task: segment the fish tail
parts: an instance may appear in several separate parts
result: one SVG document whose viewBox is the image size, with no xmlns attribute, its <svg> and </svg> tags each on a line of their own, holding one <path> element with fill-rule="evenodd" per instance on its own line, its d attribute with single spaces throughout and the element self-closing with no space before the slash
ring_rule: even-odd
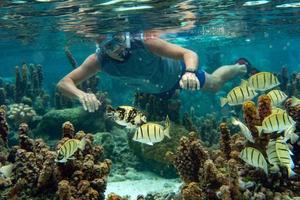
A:
<svg viewBox="0 0 300 200">
<path fill-rule="evenodd" d="M 260 136 L 262 132 L 262 126 L 254 126 L 257 128 L 259 135 Z"/>
<path fill-rule="evenodd" d="M 234 117 L 231 117 L 231 120 L 232 124 L 237 126 L 239 124 L 239 120 Z"/>
<path fill-rule="evenodd" d="M 86 139 L 84 138 L 82 138 L 78 145 L 78 147 L 82 152 L 85 148 L 86 142 Z"/>
<path fill-rule="evenodd" d="M 164 135 L 169 138 L 171 138 L 169 134 L 170 130 L 171 123 L 169 118 L 168 115 L 167 115 L 165 123 Z"/>
<path fill-rule="evenodd" d="M 227 98 L 221 97 L 220 99 L 221 105 L 221 107 L 224 107 L 228 102 Z"/>
</svg>

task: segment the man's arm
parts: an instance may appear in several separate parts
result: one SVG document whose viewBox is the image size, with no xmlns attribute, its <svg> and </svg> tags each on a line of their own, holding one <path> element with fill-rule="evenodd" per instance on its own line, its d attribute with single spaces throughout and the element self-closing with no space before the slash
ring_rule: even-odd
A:
<svg viewBox="0 0 300 200">
<path fill-rule="evenodd" d="M 87 110 L 91 112 L 93 112 L 99 108 L 100 103 L 96 98 L 95 94 L 86 93 L 78 88 L 77 87 L 76 85 L 96 74 L 100 69 L 99 64 L 98 62 L 95 54 L 93 54 L 88 57 L 84 62 L 84 63 L 74 70 L 68 74 L 61 80 L 59 82 L 57 85 L 58 89 L 65 95 L 71 98 L 78 98 L 79 100 L 82 104 L 85 110 Z"/>
<path fill-rule="evenodd" d="M 157 37 L 151 38 L 153 37 L 148 38 L 146 34 L 146 38 L 144 42 L 147 47 L 148 47 L 150 51 L 157 55 L 175 59 L 179 60 L 183 59 L 187 70 L 190 71 L 196 71 L 198 68 L 199 63 L 197 54 L 191 50 L 186 49 L 177 45 L 173 44 L 170 43 Z"/>
</svg>

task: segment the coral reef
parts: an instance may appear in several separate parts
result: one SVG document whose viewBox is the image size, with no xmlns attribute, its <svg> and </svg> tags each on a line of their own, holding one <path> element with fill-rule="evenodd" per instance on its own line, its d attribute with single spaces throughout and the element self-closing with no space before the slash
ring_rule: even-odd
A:
<svg viewBox="0 0 300 200">
<path fill-rule="evenodd" d="M 293 118 L 296 123 L 296 132 L 299 132 L 300 130 L 300 105 L 295 106 L 291 106 L 292 102 L 291 104 L 292 99 L 287 99 L 284 106 L 285 106 L 286 109 L 289 115 Z"/>
<path fill-rule="evenodd" d="M 176 123 L 180 123 L 180 112 L 181 102 L 179 98 L 179 92 L 177 91 L 171 96 L 166 96 L 164 97 L 151 94 L 141 93 L 137 93 L 135 94 L 134 105 L 139 108 L 146 111 L 148 115 L 148 120 L 153 121 L 160 121 L 165 119 L 166 115 L 168 115 L 170 119 L 171 120 Z"/>
<path fill-rule="evenodd" d="M 240 199 L 240 192 L 239 190 L 237 168 L 234 160 L 229 160 L 226 165 L 226 162 L 222 162 L 222 167 L 218 167 L 211 158 L 210 153 L 202 146 L 202 142 L 197 138 L 195 133 L 191 132 L 188 137 L 182 137 L 180 141 L 180 145 L 177 149 L 175 153 L 169 152 L 166 155 L 178 171 L 181 178 L 184 182 L 184 184 L 181 190 L 181 198 L 188 200 L 193 199 L 197 200 L 206 199 L 215 199 L 221 196 L 224 200 L 223 196 L 229 196 L 228 200 L 229 199 Z"/>
<path fill-rule="evenodd" d="M 11 184 L 5 188 L 1 187 L 1 198 L 8 199 L 58 199 L 62 200 L 81 199 L 95 199 L 104 200 L 104 192 L 106 188 L 107 178 L 112 164 L 110 160 L 102 158 L 103 152 L 103 147 L 93 145 L 93 136 L 82 131 L 74 134 L 74 127 L 69 121 L 63 124 L 63 136 L 72 136 L 76 139 L 80 140 L 85 137 L 86 142 L 85 149 L 74 154 L 75 160 L 70 160 L 66 163 L 56 163 L 55 160 L 57 153 L 53 151 L 40 139 L 31 139 L 28 135 L 28 125 L 24 123 L 19 126 L 19 138 L 20 142 L 19 146 L 14 146 L 11 150 L 7 160 L 14 165 L 11 178 L 10 178 Z M 65 137 L 57 143 L 56 150 L 69 138 Z"/>
<path fill-rule="evenodd" d="M 1 138 L 4 144 L 7 144 L 8 138 L 9 129 L 8 124 L 6 118 L 6 108 L 5 106 L 1 106 L 0 109 L 0 132 Z"/>
<path fill-rule="evenodd" d="M 41 115 L 47 112 L 49 108 L 50 104 L 50 97 L 43 88 L 43 81 L 44 77 L 43 72 L 43 68 L 41 65 L 29 64 L 23 63 L 21 67 L 16 66 L 15 71 L 15 79 L 14 83 L 6 82 L 2 80 L 0 83 L 0 105 L 5 105 L 22 103 L 35 108 L 37 113 Z"/>
</svg>

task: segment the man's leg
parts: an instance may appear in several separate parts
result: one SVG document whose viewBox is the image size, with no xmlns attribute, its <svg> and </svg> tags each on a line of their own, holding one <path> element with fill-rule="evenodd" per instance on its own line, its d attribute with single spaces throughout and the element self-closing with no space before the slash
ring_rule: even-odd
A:
<svg viewBox="0 0 300 200">
<path fill-rule="evenodd" d="M 237 64 L 233 65 L 229 65 L 223 66 L 219 68 L 211 74 L 206 74 L 206 80 L 203 89 L 209 91 L 216 92 L 228 81 L 236 77 L 245 74 L 247 71 L 247 67 L 244 65 Z"/>
</svg>

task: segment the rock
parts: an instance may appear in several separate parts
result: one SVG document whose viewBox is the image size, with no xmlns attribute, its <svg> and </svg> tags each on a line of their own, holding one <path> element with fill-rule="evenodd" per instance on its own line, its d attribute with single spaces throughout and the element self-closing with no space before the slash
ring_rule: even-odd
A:
<svg viewBox="0 0 300 200">
<path fill-rule="evenodd" d="M 58 110 L 53 110 L 47 113 L 43 116 L 34 133 L 35 135 L 42 136 L 38 134 L 47 134 L 49 140 L 57 139 L 61 137 L 61 133 L 62 125 L 65 121 L 69 121 L 75 126 L 77 130 L 84 130 L 87 132 L 92 132 L 105 131 L 105 120 L 102 113 L 97 112 L 91 113 L 85 111 L 80 107 L 73 108 Z"/>
<path fill-rule="evenodd" d="M 145 164 L 150 170 L 161 176 L 168 178 L 172 178 L 177 177 L 176 171 L 172 165 L 168 161 L 165 157 L 165 154 L 169 151 L 175 151 L 179 144 L 180 138 L 185 135 L 188 135 L 188 132 L 183 126 L 172 123 L 171 127 L 170 132 L 171 139 L 165 138 L 159 143 L 157 143 L 152 146 L 136 142 L 131 139 L 129 141 L 129 146 L 134 152 Z M 132 135 L 129 136 L 132 138 Z"/>
</svg>

